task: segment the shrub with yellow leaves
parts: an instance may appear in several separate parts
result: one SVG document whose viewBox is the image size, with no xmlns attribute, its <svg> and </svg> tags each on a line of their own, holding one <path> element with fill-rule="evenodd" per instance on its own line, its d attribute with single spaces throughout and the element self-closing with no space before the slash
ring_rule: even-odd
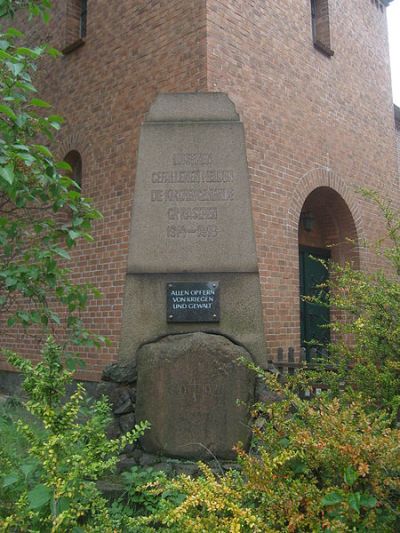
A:
<svg viewBox="0 0 400 533">
<path fill-rule="evenodd" d="M 161 505 L 159 511 L 141 522 L 144 531 L 197 532 L 233 533 L 238 532 L 351 532 L 392 532 L 400 530 L 400 430 L 390 426 L 390 418 L 384 412 L 370 414 L 360 398 L 355 398 L 350 404 L 331 399 L 323 394 L 308 401 L 300 399 L 287 385 L 280 385 L 274 376 L 265 373 L 264 378 L 270 387 L 278 392 L 283 400 L 269 405 L 259 404 L 255 406 L 253 413 L 260 423 L 255 425 L 252 449 L 248 452 L 238 447 L 238 457 L 241 469 L 220 477 L 213 474 L 207 466 L 202 465 L 203 475 L 197 480 L 184 476 L 158 488 L 160 496 L 169 489 L 184 495 L 179 505 Z"/>
<path fill-rule="evenodd" d="M 110 409 L 105 399 L 92 403 L 84 410 L 85 390 L 79 383 L 75 393 L 66 401 L 66 385 L 72 381 L 73 374 L 62 366 L 62 350 L 50 337 L 42 353 L 42 359 L 35 367 L 31 362 L 13 354 L 9 354 L 8 360 L 23 373 L 24 379 L 23 386 L 29 398 L 25 405 L 28 412 L 40 422 L 42 431 L 34 431 L 31 424 L 20 422 L 18 428 L 28 442 L 28 457 L 23 465 L 7 459 L 7 450 L 3 450 L 0 471 L 0 495 L 3 501 L 0 516 L 0 530 L 16 532 L 35 531 L 45 532 L 114 531 L 108 503 L 96 487 L 96 480 L 115 467 L 119 457 L 118 452 L 141 436 L 148 424 L 142 423 L 118 439 L 108 440 L 106 431 L 110 418 Z"/>
</svg>

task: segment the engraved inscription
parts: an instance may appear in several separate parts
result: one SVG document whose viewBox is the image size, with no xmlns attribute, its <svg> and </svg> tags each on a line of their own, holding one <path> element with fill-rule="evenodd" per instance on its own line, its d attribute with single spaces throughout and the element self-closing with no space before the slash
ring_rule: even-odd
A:
<svg viewBox="0 0 400 533">
<path fill-rule="evenodd" d="M 202 171 L 198 170 L 186 171 L 157 171 L 152 173 L 151 182 L 157 184 L 161 184 L 165 183 L 169 184 L 180 183 L 229 183 L 233 181 L 233 170 L 215 169 L 217 170 L 212 170 Z"/>
<path fill-rule="evenodd" d="M 221 384 L 217 382 L 211 383 L 205 383 L 193 376 L 188 382 L 178 385 L 175 390 L 178 400 L 185 402 L 195 402 L 197 410 L 202 411 L 205 405 L 208 410 L 209 403 L 213 402 L 218 406 L 218 401 L 222 399 L 223 395 Z M 201 376 L 200 372 L 198 375 Z"/>
<path fill-rule="evenodd" d="M 208 189 L 179 189 L 157 190 L 151 190 L 151 201 L 163 202 L 174 201 L 190 201 L 188 202 L 197 201 L 230 201 L 234 199 L 234 191 L 232 188 L 228 189 L 217 189 L 212 188 Z"/>
<path fill-rule="evenodd" d="M 195 235 L 201 239 L 211 239 L 217 237 L 219 229 L 216 225 L 211 226 L 207 226 L 199 225 L 193 227 L 189 226 L 181 225 L 167 225 L 167 237 L 178 239 L 185 239 L 190 236 Z"/>
<path fill-rule="evenodd" d="M 163 170 L 156 170 L 151 173 L 150 179 L 154 187 L 150 192 L 150 202 L 166 204 L 165 222 L 166 238 L 171 239 L 214 239 L 221 233 L 218 223 L 221 216 L 219 205 L 223 206 L 235 199 L 234 178 L 234 173 L 232 169 L 216 168 L 213 153 L 174 153 L 170 162 L 172 168 Z M 188 204 L 191 206 L 173 207 L 167 204 Z M 216 207 L 202 206 L 205 203 L 213 203 Z M 213 221 L 212 225 L 208 223 L 196 223 L 200 221 Z"/>
<path fill-rule="evenodd" d="M 193 207 L 186 208 L 184 207 L 180 207 L 176 208 L 169 208 L 167 212 L 168 220 L 178 221 L 183 220 L 216 220 L 218 215 L 217 208 Z"/>
<path fill-rule="evenodd" d="M 195 283 L 181 282 L 176 282 L 167 284 L 167 320 L 170 322 L 215 322 L 219 321 L 219 286 L 218 282 L 199 282 Z"/>
<path fill-rule="evenodd" d="M 212 164 L 212 153 L 183 153 L 179 154 L 173 154 L 173 163 L 175 166 L 182 165 L 208 165 Z"/>
</svg>

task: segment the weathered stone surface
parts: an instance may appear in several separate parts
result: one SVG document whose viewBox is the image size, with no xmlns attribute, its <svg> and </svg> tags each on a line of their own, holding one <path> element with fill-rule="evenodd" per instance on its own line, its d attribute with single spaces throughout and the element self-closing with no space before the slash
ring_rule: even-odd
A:
<svg viewBox="0 0 400 533">
<path fill-rule="evenodd" d="M 159 462 L 159 457 L 148 453 L 143 453 L 139 460 L 139 464 L 142 466 L 151 466 Z"/>
<path fill-rule="evenodd" d="M 141 345 L 164 335 L 194 331 L 214 332 L 231 337 L 247 348 L 259 365 L 264 366 L 266 359 L 259 276 L 254 236 L 244 129 L 233 103 L 226 94 L 221 93 L 159 94 L 150 109 L 141 128 L 132 215 L 119 356 L 123 360 L 132 358 Z M 170 282 L 198 283 L 218 281 L 220 289 L 220 314 L 212 324 L 206 322 L 182 323 L 174 320 L 167 323 L 166 288 Z"/>
<path fill-rule="evenodd" d="M 136 381 L 137 377 L 136 361 L 132 359 L 110 364 L 105 367 L 102 374 L 102 380 L 109 382 L 131 384 Z"/>
<path fill-rule="evenodd" d="M 121 412 L 117 413 L 122 409 L 123 412 L 128 412 L 133 411 L 132 396 L 131 392 L 129 387 L 110 382 L 100 382 L 97 387 L 96 392 L 96 397 L 99 398 L 103 395 L 107 397 L 110 403 L 112 410 L 114 414 L 124 414 Z"/>
<path fill-rule="evenodd" d="M 225 94 L 219 93 L 205 93 L 201 94 L 197 93 L 165 93 L 159 95 L 146 116 L 146 122 L 178 122 L 209 121 L 238 121 L 239 117 L 231 100 L 228 99 Z"/>
<path fill-rule="evenodd" d="M 153 105 L 141 129 L 128 258 L 128 273 L 167 272 L 258 272 L 253 228 L 248 174 L 243 127 L 232 103 L 226 95 L 214 93 L 159 95 Z"/>
<path fill-rule="evenodd" d="M 120 460 L 117 465 L 117 473 L 130 470 L 132 467 L 137 465 L 137 464 L 136 460 L 132 458 L 125 455 L 121 456 L 120 455 Z"/>
<path fill-rule="evenodd" d="M 152 466 L 153 469 L 160 472 L 164 472 L 167 476 L 174 474 L 174 468 L 172 464 L 167 462 L 159 462 L 161 463 L 157 463 Z"/>
<path fill-rule="evenodd" d="M 131 399 L 129 398 L 115 409 L 113 410 L 114 415 L 121 415 L 129 413 L 134 411 L 134 406 L 132 403 Z"/>
<path fill-rule="evenodd" d="M 118 417 L 117 419 L 122 433 L 127 433 L 127 432 L 132 430 L 135 425 L 136 421 L 135 416 L 133 413 L 129 413 Z"/>
<path fill-rule="evenodd" d="M 262 379 L 258 378 L 256 381 L 256 386 L 255 393 L 256 401 L 268 404 L 276 402 L 281 400 L 282 398 L 278 393 L 270 389 L 267 385 Z"/>
<path fill-rule="evenodd" d="M 157 342 L 145 345 L 137 353 L 138 371 L 136 414 L 138 420 L 148 420 L 151 424 L 151 429 L 145 433 L 142 442 L 145 450 L 151 453 L 187 458 L 210 458 L 214 455 L 221 458 L 229 459 L 234 457 L 233 446 L 239 441 L 247 444 L 250 436 L 247 407 L 237 404 L 238 400 L 247 404 L 254 400 L 255 376 L 236 360 L 240 356 L 250 359 L 249 353 L 223 336 L 199 333 L 168 336 Z"/>
<path fill-rule="evenodd" d="M 106 432 L 107 437 L 110 439 L 114 439 L 120 437 L 121 433 L 121 430 L 117 419 L 115 418 L 114 417 L 108 426 Z"/>
<path fill-rule="evenodd" d="M 198 465 L 194 463 L 176 463 L 174 466 L 175 474 L 178 475 L 184 474 L 189 476 L 191 477 L 195 477 L 200 473 Z"/>
</svg>

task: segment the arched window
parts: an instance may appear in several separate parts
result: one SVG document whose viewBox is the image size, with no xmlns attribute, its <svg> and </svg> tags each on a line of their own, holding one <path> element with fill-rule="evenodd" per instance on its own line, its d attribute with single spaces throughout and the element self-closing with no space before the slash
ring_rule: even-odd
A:
<svg viewBox="0 0 400 533">
<path fill-rule="evenodd" d="M 62 53 L 67 54 L 82 45 L 85 41 L 87 30 L 87 0 L 67 0 L 66 9 L 66 18 L 65 41 Z"/>
<path fill-rule="evenodd" d="M 65 156 L 64 161 L 68 163 L 71 167 L 70 177 L 81 187 L 82 185 L 82 160 L 81 156 L 78 151 L 72 150 Z"/>
<path fill-rule="evenodd" d="M 334 53 L 331 47 L 330 25 L 329 14 L 329 4 L 328 0 L 311 0 L 311 6 L 312 28 L 314 47 L 328 56 L 332 56 Z"/>
</svg>

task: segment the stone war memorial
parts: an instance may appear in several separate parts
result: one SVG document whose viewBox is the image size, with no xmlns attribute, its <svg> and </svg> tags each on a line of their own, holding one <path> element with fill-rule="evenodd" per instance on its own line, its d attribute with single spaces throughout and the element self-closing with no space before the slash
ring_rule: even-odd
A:
<svg viewBox="0 0 400 533">
<path fill-rule="evenodd" d="M 180 458 L 234 458 L 233 446 L 239 441 L 246 445 L 250 437 L 248 407 L 254 400 L 255 376 L 242 361 L 265 365 L 265 357 L 259 278 L 257 265 L 243 127 L 232 103 L 226 95 L 219 93 L 160 94 L 152 105 L 141 128 L 124 302 L 120 362 L 112 367 L 136 365 L 137 373 L 135 419 L 149 421 L 152 427 L 143 437 L 141 445 L 146 452 Z"/>
</svg>

